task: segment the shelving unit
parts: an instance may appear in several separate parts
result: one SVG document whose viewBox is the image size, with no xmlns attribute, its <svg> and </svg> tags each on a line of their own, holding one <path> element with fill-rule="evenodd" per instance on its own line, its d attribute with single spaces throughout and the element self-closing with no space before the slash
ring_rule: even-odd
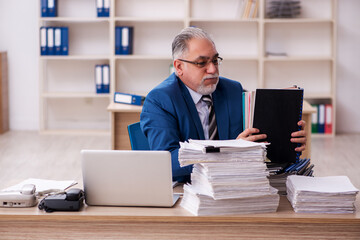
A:
<svg viewBox="0 0 360 240">
<path fill-rule="evenodd" d="M 185 27 L 190 26 L 201 27 L 211 34 L 224 61 L 220 68 L 221 75 L 241 82 L 245 89 L 252 90 L 259 88 L 281 88 L 297 84 L 305 89 L 305 97 L 310 103 L 323 102 L 333 104 L 333 129 L 335 125 L 335 109 L 336 17 L 337 0 L 301 0 L 302 14 L 295 19 L 270 19 L 265 16 L 270 0 L 259 0 L 258 18 L 243 19 L 240 10 L 241 0 L 226 0 L 222 1 L 212 0 L 111 0 L 110 18 L 96 18 L 95 1 L 85 0 L 59 0 L 58 18 L 39 18 L 39 26 L 58 26 L 65 25 L 69 27 L 69 56 L 40 56 L 41 106 L 41 130 L 45 131 L 53 128 L 89 130 L 98 123 L 98 127 L 113 134 L 115 125 L 124 128 L 129 121 L 137 122 L 142 108 L 118 104 L 114 107 L 112 100 L 113 92 L 118 91 L 145 95 L 168 76 L 171 62 L 171 44 L 173 37 Z M 56 112 L 47 102 L 65 102 L 71 100 L 78 101 L 81 110 L 81 104 L 88 106 L 94 104 L 93 108 L 96 118 L 86 113 L 88 124 L 81 124 L 84 119 L 70 118 L 66 124 L 60 121 L 57 125 L 52 122 L 57 120 L 49 117 L 50 112 Z M 134 53 L 130 55 L 114 55 L 115 26 L 134 26 Z M 111 73 L 110 94 L 101 96 L 94 94 L 94 64 L 109 64 Z M 274 52 L 286 52 L 288 57 L 266 57 L 267 51 Z M 112 113 L 110 119 L 106 111 L 106 106 L 110 104 L 107 110 Z M 129 143 L 124 143 L 120 148 L 127 148 Z M 122 126 L 121 119 L 127 119 Z"/>
</svg>

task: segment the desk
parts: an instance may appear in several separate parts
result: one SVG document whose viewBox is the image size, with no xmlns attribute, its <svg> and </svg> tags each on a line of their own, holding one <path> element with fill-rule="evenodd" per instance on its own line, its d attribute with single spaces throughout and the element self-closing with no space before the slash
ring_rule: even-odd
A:
<svg viewBox="0 0 360 240">
<path fill-rule="evenodd" d="M 85 239 L 179 239 L 183 240 L 192 239 L 200 240 L 219 239 L 223 240 L 230 239 L 345 239 L 360 239 L 360 226 L 359 199 L 356 203 L 358 213 L 352 214 L 302 214 L 293 212 L 290 204 L 285 197 L 281 197 L 280 205 L 276 213 L 223 216 L 213 216 L 195 217 L 179 206 L 179 200 L 173 208 L 111 207 L 93 207 L 85 206 L 81 212 L 62 212 L 46 213 L 35 208 L 12 209 L 0 208 L 0 239 Z"/>
<path fill-rule="evenodd" d="M 142 108 L 141 106 L 137 106 L 129 105 L 125 104 L 111 103 L 107 109 L 111 114 L 111 148 L 118 150 L 127 150 L 131 149 L 130 142 L 128 135 L 127 126 L 132 123 L 140 121 L 140 115 Z M 306 121 L 307 125 L 306 129 L 308 138 L 307 137 L 306 149 L 301 156 L 302 158 L 311 157 L 311 114 L 317 111 L 308 102 L 304 101 L 303 106 L 303 114 L 302 118 Z"/>
</svg>

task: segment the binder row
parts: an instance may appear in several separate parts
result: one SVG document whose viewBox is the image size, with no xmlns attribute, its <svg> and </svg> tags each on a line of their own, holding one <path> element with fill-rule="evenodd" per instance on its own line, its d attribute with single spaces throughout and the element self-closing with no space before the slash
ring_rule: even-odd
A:
<svg viewBox="0 0 360 240">
<path fill-rule="evenodd" d="M 41 27 L 40 30 L 40 54 L 43 55 L 68 55 L 68 27 Z"/>
<path fill-rule="evenodd" d="M 96 0 L 97 17 L 109 17 L 110 15 L 110 0 Z"/>
<path fill-rule="evenodd" d="M 133 53 L 133 27 L 127 26 L 116 26 L 115 29 L 115 54 L 118 55 L 129 55 Z"/>
<path fill-rule="evenodd" d="M 332 118 L 332 108 L 333 110 L 332 104 L 312 104 L 312 105 L 316 110 L 316 112 L 312 114 L 312 124 L 311 122 L 312 133 L 332 134 L 333 123 Z"/>
<path fill-rule="evenodd" d="M 103 65 L 98 64 L 96 65 L 95 66 L 95 78 L 96 92 L 97 94 L 108 93 L 110 92 L 110 69 L 109 64 L 101 64 Z"/>
<path fill-rule="evenodd" d="M 57 15 L 57 0 L 41 0 L 41 16 L 44 17 L 56 17 Z"/>
<path fill-rule="evenodd" d="M 41 8 L 41 17 L 57 17 L 58 13 L 57 12 L 58 7 L 57 6 L 57 0 L 40 0 Z M 96 0 L 96 5 L 97 17 L 109 17 L 110 15 L 110 0 Z"/>
</svg>

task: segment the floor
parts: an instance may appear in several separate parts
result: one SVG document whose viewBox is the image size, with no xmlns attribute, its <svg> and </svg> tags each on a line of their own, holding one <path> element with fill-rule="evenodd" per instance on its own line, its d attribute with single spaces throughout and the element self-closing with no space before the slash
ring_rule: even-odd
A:
<svg viewBox="0 0 360 240">
<path fill-rule="evenodd" d="M 81 149 L 110 149 L 110 136 L 87 136 L 65 135 L 41 135 L 37 132 L 25 131 L 11 131 L 0 135 L 0 189 L 14 185 L 28 178 L 39 178 L 57 180 L 75 180 L 81 183 L 81 162 L 80 153 Z M 311 162 L 315 164 L 314 171 L 314 176 L 321 176 L 344 175 L 348 176 L 353 184 L 360 189 L 360 153 L 357 149 L 360 145 L 360 134 L 338 135 L 334 137 L 316 137 L 312 139 L 312 153 Z"/>
</svg>

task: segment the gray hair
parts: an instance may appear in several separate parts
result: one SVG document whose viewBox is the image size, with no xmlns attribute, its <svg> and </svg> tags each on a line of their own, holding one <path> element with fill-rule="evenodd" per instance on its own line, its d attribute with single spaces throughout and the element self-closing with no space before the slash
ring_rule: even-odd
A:
<svg viewBox="0 0 360 240">
<path fill-rule="evenodd" d="M 215 45 L 213 41 L 209 35 L 203 30 L 199 28 L 193 27 L 188 27 L 184 29 L 174 38 L 174 39 L 172 43 L 172 54 L 173 60 L 183 56 L 188 50 L 188 46 L 187 45 L 188 41 L 195 38 L 199 38 L 199 39 L 203 38 L 209 40 L 214 46 L 215 48 Z"/>
</svg>

